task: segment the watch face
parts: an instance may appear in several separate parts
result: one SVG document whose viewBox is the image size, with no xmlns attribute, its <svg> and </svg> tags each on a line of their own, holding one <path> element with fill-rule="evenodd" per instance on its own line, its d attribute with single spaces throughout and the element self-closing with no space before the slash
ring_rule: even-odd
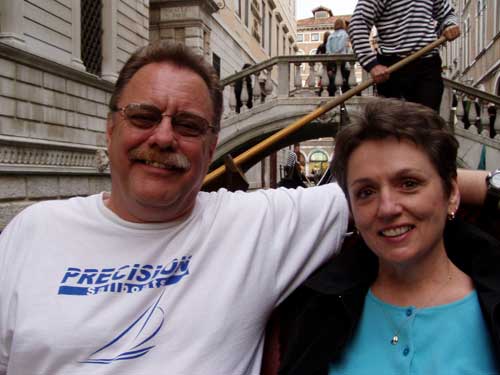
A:
<svg viewBox="0 0 500 375">
<path fill-rule="evenodd" d="M 491 185 L 496 189 L 500 189 L 500 173 L 494 173 L 491 178 L 490 181 Z"/>
</svg>

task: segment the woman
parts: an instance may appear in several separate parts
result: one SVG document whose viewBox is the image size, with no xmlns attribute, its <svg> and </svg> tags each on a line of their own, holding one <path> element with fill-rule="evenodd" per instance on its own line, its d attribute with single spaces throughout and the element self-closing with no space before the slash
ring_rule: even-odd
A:
<svg viewBox="0 0 500 375">
<path fill-rule="evenodd" d="M 455 218 L 460 199 L 456 179 L 456 160 L 458 144 L 442 119 L 433 111 L 421 105 L 388 99 L 370 102 L 356 123 L 344 129 L 337 135 L 333 168 L 335 176 L 346 195 L 360 239 L 358 244 L 340 254 L 307 281 L 283 307 L 287 314 L 281 374 L 479 374 L 500 374 L 500 368 L 494 357 L 500 358 L 500 275 L 497 270 L 500 263 L 500 247 L 497 241 Z"/>
<path fill-rule="evenodd" d="M 331 54 L 345 54 L 349 53 L 349 37 L 346 31 L 346 22 L 340 18 L 336 18 L 334 25 L 334 31 L 328 38 L 326 45 L 326 53 Z M 342 92 L 346 92 L 349 88 L 348 81 L 350 70 L 347 69 L 346 62 L 343 62 L 339 65 L 341 66 L 342 84 Z M 330 96 L 334 96 L 336 89 L 335 83 L 336 65 L 334 63 L 331 69 L 332 73 L 328 89 Z"/>
</svg>

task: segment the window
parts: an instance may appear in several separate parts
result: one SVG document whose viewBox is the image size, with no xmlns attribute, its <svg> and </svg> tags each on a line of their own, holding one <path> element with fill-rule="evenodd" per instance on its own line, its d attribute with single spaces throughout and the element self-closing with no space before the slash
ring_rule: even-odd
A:
<svg viewBox="0 0 500 375">
<path fill-rule="evenodd" d="M 464 52 L 463 57 L 463 69 L 464 69 L 469 65 L 470 57 L 470 41 L 469 39 L 471 35 L 470 34 L 470 21 L 469 17 L 467 17 L 464 22 L 464 36 L 463 41 L 464 45 L 463 48 Z"/>
<path fill-rule="evenodd" d="M 212 62 L 213 66 L 219 77 L 220 77 L 221 65 L 220 57 L 217 54 L 213 53 L 212 56 Z"/>
<path fill-rule="evenodd" d="M 241 17 L 241 0 L 234 0 L 234 10 L 236 14 L 240 19 Z"/>
<path fill-rule="evenodd" d="M 476 55 L 480 53 L 485 47 L 486 27 L 486 0 L 477 0 L 476 27 L 476 42 L 477 48 Z"/>
<path fill-rule="evenodd" d="M 262 0 L 262 4 L 261 8 L 262 12 L 261 29 L 261 45 L 264 49 L 265 48 L 265 44 L 266 26 L 265 18 L 266 16 L 266 5 L 264 0 Z"/>
<path fill-rule="evenodd" d="M 102 57 L 102 5 L 101 0 L 82 0 L 80 4 L 81 8 L 81 58 L 86 68 L 87 72 L 97 75 L 101 75 Z"/>
<path fill-rule="evenodd" d="M 245 0 L 245 14 L 244 18 L 245 24 L 248 28 L 249 26 L 249 22 L 250 4 L 250 0 Z"/>
<path fill-rule="evenodd" d="M 321 18 L 328 18 L 329 16 L 328 12 L 324 11 L 319 11 L 315 13 L 315 17 L 316 19 Z"/>
<path fill-rule="evenodd" d="M 495 21 L 495 30 L 496 32 L 500 32 L 500 1 L 496 1 L 494 2 L 495 6 L 495 17 L 494 15 Z"/>
<path fill-rule="evenodd" d="M 276 56 L 280 55 L 279 54 L 279 26 L 277 23 L 276 28 Z"/>
<path fill-rule="evenodd" d="M 269 22 L 268 31 L 269 29 L 268 36 L 268 53 L 271 57 L 272 51 L 271 52 L 272 41 L 272 14 L 270 11 L 268 14 L 268 24 Z"/>
<path fill-rule="evenodd" d="M 312 33 L 311 36 L 311 41 L 319 41 L 320 37 L 319 39 L 319 33 Z"/>
<path fill-rule="evenodd" d="M 297 42 L 303 42 L 303 34 L 299 33 L 298 35 L 297 33 Z"/>
</svg>

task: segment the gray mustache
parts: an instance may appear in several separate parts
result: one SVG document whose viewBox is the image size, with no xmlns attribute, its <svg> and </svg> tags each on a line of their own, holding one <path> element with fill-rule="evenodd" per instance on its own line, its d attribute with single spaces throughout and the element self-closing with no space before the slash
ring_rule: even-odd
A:
<svg viewBox="0 0 500 375">
<path fill-rule="evenodd" d="M 164 164 L 170 167 L 186 170 L 190 168 L 190 162 L 187 157 L 183 154 L 178 152 L 160 152 L 156 150 L 152 149 L 145 150 L 143 149 L 132 149 L 128 154 L 129 159 L 156 162 Z"/>
</svg>

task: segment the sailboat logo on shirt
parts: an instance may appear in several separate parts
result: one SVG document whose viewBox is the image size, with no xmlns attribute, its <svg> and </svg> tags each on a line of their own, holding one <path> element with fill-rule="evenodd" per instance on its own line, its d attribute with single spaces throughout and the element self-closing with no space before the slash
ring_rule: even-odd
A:
<svg viewBox="0 0 500 375">
<path fill-rule="evenodd" d="M 97 364 L 109 364 L 118 361 L 134 359 L 145 355 L 156 346 L 151 341 L 158 333 L 161 329 L 165 320 L 165 311 L 158 305 L 165 291 L 165 288 L 156 301 L 149 307 L 129 326 L 109 342 L 91 354 L 86 360 L 80 361 L 80 363 Z"/>
</svg>

